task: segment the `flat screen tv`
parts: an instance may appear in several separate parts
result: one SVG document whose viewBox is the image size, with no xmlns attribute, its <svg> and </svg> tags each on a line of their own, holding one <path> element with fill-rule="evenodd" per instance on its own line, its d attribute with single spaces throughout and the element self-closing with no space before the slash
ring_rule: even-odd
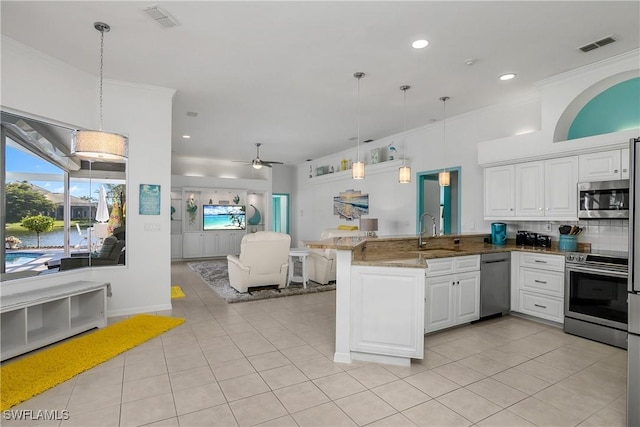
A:
<svg viewBox="0 0 640 427">
<path fill-rule="evenodd" d="M 203 230 L 245 230 L 246 226 L 246 210 L 244 205 L 203 205 Z"/>
</svg>

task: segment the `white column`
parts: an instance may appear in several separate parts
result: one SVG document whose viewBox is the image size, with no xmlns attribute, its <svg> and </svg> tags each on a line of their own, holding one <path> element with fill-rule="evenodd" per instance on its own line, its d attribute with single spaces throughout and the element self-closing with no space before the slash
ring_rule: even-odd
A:
<svg viewBox="0 0 640 427">
<path fill-rule="evenodd" d="M 336 263 L 336 341 L 334 358 L 334 362 L 341 363 L 351 363 L 350 344 L 350 328 L 351 306 L 351 262 L 352 254 L 351 250 L 337 250 Z"/>
</svg>

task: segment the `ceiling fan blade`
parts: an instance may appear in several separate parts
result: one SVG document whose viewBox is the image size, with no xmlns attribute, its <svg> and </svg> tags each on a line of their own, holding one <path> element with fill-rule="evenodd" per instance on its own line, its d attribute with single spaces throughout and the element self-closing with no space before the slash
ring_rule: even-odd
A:
<svg viewBox="0 0 640 427">
<path fill-rule="evenodd" d="M 284 164 L 283 162 L 275 161 L 271 161 L 261 160 L 263 164 Z"/>
</svg>

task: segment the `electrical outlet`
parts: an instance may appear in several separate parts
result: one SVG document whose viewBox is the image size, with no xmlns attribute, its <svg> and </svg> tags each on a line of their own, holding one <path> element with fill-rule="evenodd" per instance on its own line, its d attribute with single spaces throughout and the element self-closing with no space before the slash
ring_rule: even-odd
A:
<svg viewBox="0 0 640 427">
<path fill-rule="evenodd" d="M 552 230 L 552 226 L 551 222 L 547 222 L 545 225 L 545 231 L 547 232 L 551 232 Z"/>
</svg>

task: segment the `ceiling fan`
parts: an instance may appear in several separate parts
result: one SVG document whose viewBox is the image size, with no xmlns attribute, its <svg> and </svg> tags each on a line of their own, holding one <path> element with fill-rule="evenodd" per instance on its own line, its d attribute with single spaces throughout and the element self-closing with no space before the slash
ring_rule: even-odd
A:
<svg viewBox="0 0 640 427">
<path fill-rule="evenodd" d="M 260 147 L 263 143 L 255 143 L 257 152 L 256 154 L 256 158 L 251 161 L 252 162 L 245 162 L 250 165 L 254 168 L 257 169 L 261 169 L 263 166 L 271 168 L 273 164 L 283 164 L 283 162 L 275 161 L 269 161 L 260 159 L 259 153 Z"/>
</svg>

